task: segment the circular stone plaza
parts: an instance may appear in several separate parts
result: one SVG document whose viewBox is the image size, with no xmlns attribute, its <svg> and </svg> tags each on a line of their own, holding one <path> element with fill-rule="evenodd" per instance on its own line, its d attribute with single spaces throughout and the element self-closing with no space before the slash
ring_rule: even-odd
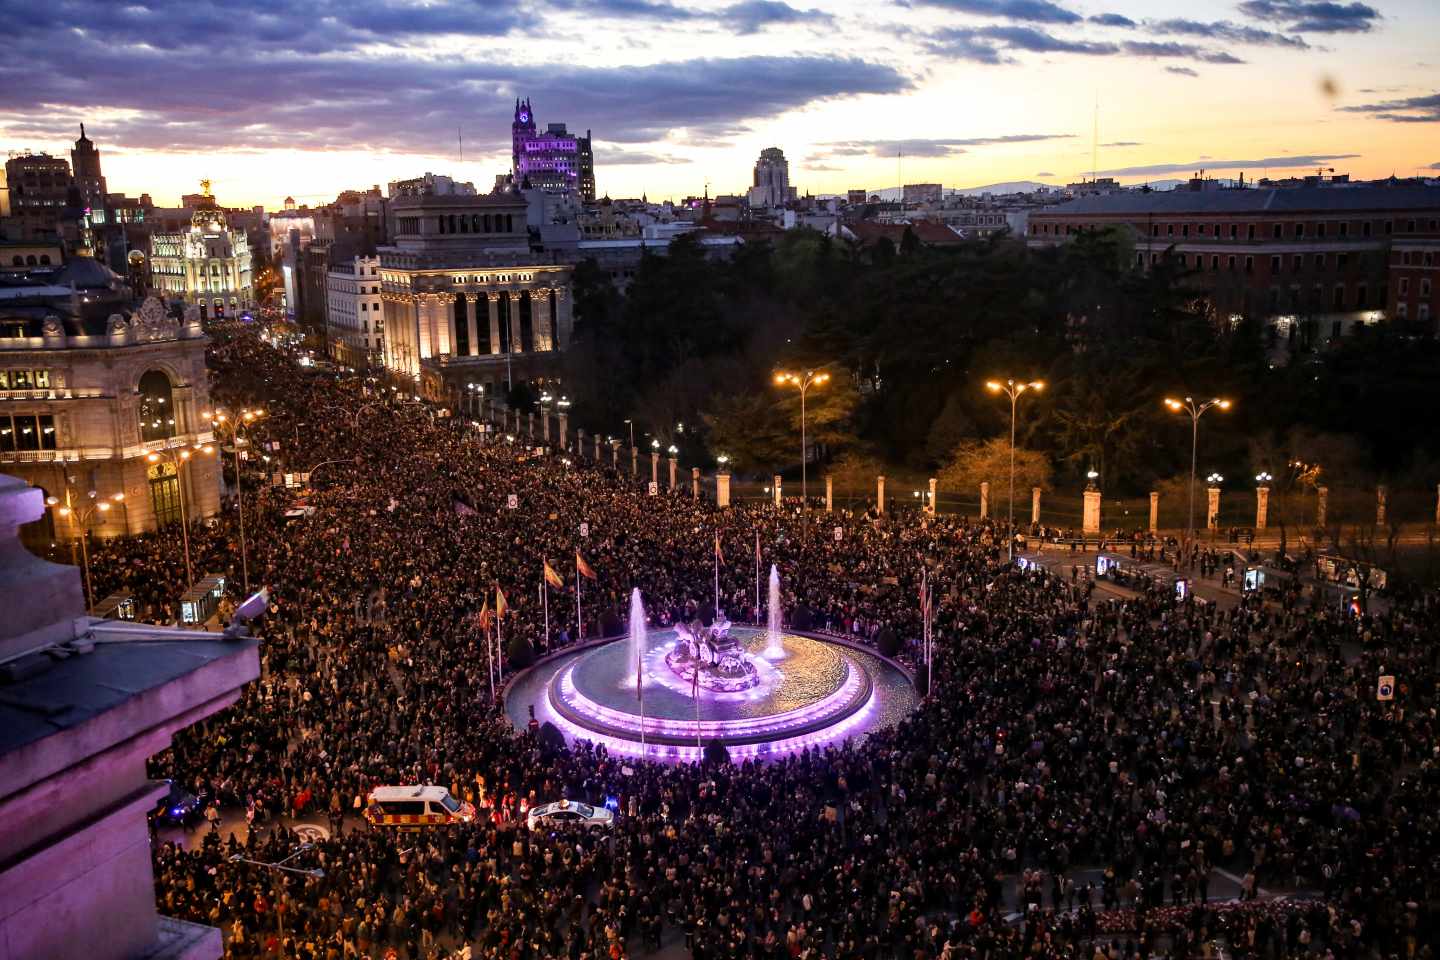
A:
<svg viewBox="0 0 1440 960">
<path fill-rule="evenodd" d="M 614 753 L 680 762 L 697 760 L 712 741 L 722 742 L 733 760 L 760 759 L 843 742 L 897 722 L 911 711 L 919 699 L 909 675 L 892 662 L 840 640 L 728 624 L 723 620 L 715 624 L 683 623 L 659 631 L 633 630 L 630 637 L 604 641 L 550 657 L 515 678 L 504 697 L 511 721 L 522 728 L 531 719 L 553 723 L 571 742 L 589 740 Z"/>
</svg>

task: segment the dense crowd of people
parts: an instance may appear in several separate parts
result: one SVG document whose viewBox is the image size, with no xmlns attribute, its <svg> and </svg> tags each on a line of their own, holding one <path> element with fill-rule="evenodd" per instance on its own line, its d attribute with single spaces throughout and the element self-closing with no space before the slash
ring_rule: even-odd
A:
<svg viewBox="0 0 1440 960">
<path fill-rule="evenodd" d="M 217 403 L 266 408 L 256 439 L 293 470 L 336 459 L 305 496 L 314 514 L 287 521 L 291 495 L 261 479 L 268 467 L 252 456 L 244 481 L 250 581 L 269 586 L 271 610 L 259 626 L 263 675 L 233 708 L 180 735 L 154 767 L 251 824 L 156 845 L 155 874 L 161 912 L 222 927 L 230 957 L 484 957 L 496 960 L 618 960 L 677 945 L 700 959 L 942 960 L 1059 957 L 1237 956 L 1432 957 L 1440 874 L 1440 766 L 1436 742 L 1436 597 L 1421 592 L 1373 617 L 1252 599 L 1224 609 L 1154 590 L 1109 600 L 1090 584 L 1007 565 L 1003 535 L 987 524 L 956 517 L 830 515 L 821 529 L 789 509 L 713 506 L 683 490 L 649 497 L 627 467 L 543 454 L 475 430 L 365 378 L 315 375 L 249 335 L 211 348 Z M 598 576 L 583 583 L 586 638 L 620 631 L 631 587 L 640 587 L 656 621 L 712 602 L 715 537 L 722 547 L 721 605 L 732 619 L 762 621 L 753 556 L 780 569 L 790 621 L 866 641 L 920 636 L 919 579 L 936 584 L 934 688 L 911 717 L 858 743 L 762 763 L 677 765 L 629 761 L 583 743 L 559 749 L 534 730 L 515 729 L 489 690 L 490 648 L 475 616 L 502 589 L 510 607 L 501 627 L 514 660 L 576 640 L 573 555 L 578 549 Z M 185 568 L 173 530 L 92 548 L 96 595 L 129 591 L 155 619 L 173 618 Z M 359 827 L 356 814 L 375 784 L 440 783 L 482 811 L 476 823 L 413 835 Z M 560 797 L 618 803 L 617 825 L 608 834 L 526 830 L 526 809 Z M 190 533 L 195 569 L 240 572 L 234 505 Z M 293 862 L 325 871 L 318 878 L 255 867 L 296 853 L 295 817 L 333 827 Z M 570 583 L 550 593 L 548 634 L 538 588 L 545 560 Z M 1395 702 L 1375 700 L 1379 673 L 1401 678 Z M 1240 892 L 1221 902 L 1212 885 L 1229 874 Z"/>
</svg>

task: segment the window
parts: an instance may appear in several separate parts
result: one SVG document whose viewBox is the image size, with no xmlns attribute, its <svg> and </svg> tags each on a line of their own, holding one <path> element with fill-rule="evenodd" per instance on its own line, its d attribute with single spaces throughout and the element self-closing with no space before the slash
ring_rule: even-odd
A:
<svg viewBox="0 0 1440 960">
<path fill-rule="evenodd" d="M 1212 255 L 1211 262 L 1211 271 L 1219 271 L 1219 263 L 1220 259 L 1218 255 Z"/>
<path fill-rule="evenodd" d="M 1314 266 L 1316 270 L 1323 270 L 1325 267 L 1325 254 L 1319 253 L 1314 256 Z"/>
<path fill-rule="evenodd" d="M 1409 277 L 1401 277 L 1398 281 L 1398 294 L 1400 297 L 1404 297 L 1408 296 L 1409 288 Z"/>
<path fill-rule="evenodd" d="M 1342 270 L 1346 268 L 1348 264 L 1348 254 L 1344 253 L 1338 253 L 1336 259 L 1336 270 Z"/>
<path fill-rule="evenodd" d="M 1254 240 L 1256 235 L 1256 230 L 1255 225 L 1251 224 L 1247 226 L 1247 240 Z"/>
<path fill-rule="evenodd" d="M 138 386 L 139 397 L 138 414 L 142 442 L 167 439 L 177 434 L 171 382 L 163 371 L 152 370 L 145 373 L 140 379 Z"/>
<path fill-rule="evenodd" d="M 1348 236 L 1348 232 L 1349 222 L 1342 222 L 1338 224 L 1339 236 L 1343 238 Z"/>
<path fill-rule="evenodd" d="M 1408 310 L 1408 302 L 1399 302 L 1396 307 L 1397 318 L 1403 320 L 1407 318 Z"/>
<path fill-rule="evenodd" d="M 1245 273 L 1253 273 L 1254 265 L 1254 257 L 1247 255 L 1245 258 Z"/>
<path fill-rule="evenodd" d="M 1356 303 L 1356 309 L 1364 309 L 1367 307 L 1368 293 L 1368 288 L 1366 284 L 1362 283 L 1357 286 Z"/>
<path fill-rule="evenodd" d="M 1326 224 L 1322 222 L 1316 225 L 1316 236 L 1319 238 L 1324 238 L 1326 233 Z"/>
<path fill-rule="evenodd" d="M 1302 239 L 1304 236 L 1304 223 L 1296 223 L 1294 226 L 1294 239 Z"/>
<path fill-rule="evenodd" d="M 1189 237 L 1189 225 L 1182 225 L 1182 237 Z"/>
<path fill-rule="evenodd" d="M 1298 254 L 1293 256 L 1292 261 L 1292 271 L 1298 273 L 1303 269 L 1303 255 Z"/>
<path fill-rule="evenodd" d="M 1420 296 L 1424 299 L 1429 299 L 1432 291 L 1431 280 L 1428 278 L 1422 278 L 1420 282 Z"/>
<path fill-rule="evenodd" d="M 1332 304 L 1335 309 L 1343 309 L 1344 301 L 1345 288 L 1344 284 L 1337 284 L 1334 289 L 1333 294 L 1333 299 Z"/>
<path fill-rule="evenodd" d="M 1282 269 L 1282 258 L 1278 255 L 1273 255 L 1270 259 L 1270 270 L 1272 274 L 1279 274 Z"/>
<path fill-rule="evenodd" d="M 57 438 L 52 415 L 18 414 L 0 417 L 0 452 L 24 451 L 53 450 L 57 448 Z"/>
<path fill-rule="evenodd" d="M 1414 233 L 1416 230 L 1416 220 L 1412 219 L 1406 220 L 1406 233 Z"/>
<path fill-rule="evenodd" d="M 1236 258 L 1233 254 L 1227 257 L 1227 270 L 1231 271 L 1233 272 L 1236 268 Z"/>
<path fill-rule="evenodd" d="M 1229 228 L 1229 238 L 1234 241 L 1238 236 L 1238 225 L 1232 223 Z"/>
<path fill-rule="evenodd" d="M 1273 227 L 1273 239 L 1283 239 L 1283 226 L 1277 223 Z"/>
<path fill-rule="evenodd" d="M 1362 229 L 1362 236 L 1367 238 L 1371 236 L 1372 232 L 1372 223 L 1369 221 L 1365 221 L 1361 223 Z"/>
</svg>

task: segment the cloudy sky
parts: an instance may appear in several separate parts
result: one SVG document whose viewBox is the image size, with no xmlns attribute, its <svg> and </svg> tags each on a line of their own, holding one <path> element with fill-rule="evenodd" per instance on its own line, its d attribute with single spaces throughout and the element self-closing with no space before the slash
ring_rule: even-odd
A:
<svg viewBox="0 0 1440 960">
<path fill-rule="evenodd" d="M 744 189 L 760 148 L 779 145 L 790 159 L 792 184 L 815 193 L 936 181 L 955 187 L 1024 179 L 1063 183 L 1096 170 L 1129 182 L 1185 176 L 1200 166 L 1225 176 L 1334 168 L 1362 178 L 1440 169 L 1440 5 L 1433 0 L 1245 0 L 1221 3 L 1140 0 L 311 0 L 0 0 L 0 19 L 9 33 L 0 62 L 0 147 L 65 152 L 81 120 L 101 149 L 110 188 L 172 204 L 208 176 L 226 204 L 328 201 L 337 192 L 434 170 L 487 186 L 509 167 L 509 127 L 515 96 L 529 96 L 538 120 L 595 132 L 598 189 L 613 196 L 673 197 Z"/>
</svg>

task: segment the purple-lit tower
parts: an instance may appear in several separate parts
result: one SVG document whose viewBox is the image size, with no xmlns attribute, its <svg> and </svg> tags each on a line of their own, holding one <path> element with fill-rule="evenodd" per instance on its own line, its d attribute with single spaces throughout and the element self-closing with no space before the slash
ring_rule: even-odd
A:
<svg viewBox="0 0 1440 960">
<path fill-rule="evenodd" d="M 589 135 L 582 137 L 569 133 L 563 123 L 551 123 L 540 133 L 528 98 L 516 100 L 512 129 L 512 171 L 517 184 L 550 189 L 560 189 L 583 194 L 585 199 L 593 199 L 594 184 Z"/>
</svg>

